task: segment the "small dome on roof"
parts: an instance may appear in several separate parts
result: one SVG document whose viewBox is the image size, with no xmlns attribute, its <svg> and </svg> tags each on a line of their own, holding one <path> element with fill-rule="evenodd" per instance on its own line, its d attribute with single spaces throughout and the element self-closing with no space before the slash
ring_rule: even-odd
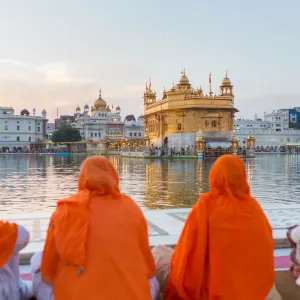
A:
<svg viewBox="0 0 300 300">
<path fill-rule="evenodd" d="M 84 107 L 84 109 L 89 109 L 89 107 L 87 103 Z"/>
<path fill-rule="evenodd" d="M 189 84 L 189 80 L 187 76 L 186 76 L 184 71 L 183 73 L 182 71 L 181 76 L 179 83 L 182 85 L 188 85 Z"/>
<path fill-rule="evenodd" d="M 133 115 L 128 115 L 125 117 L 125 121 L 136 121 L 135 116 Z"/>
<path fill-rule="evenodd" d="M 30 114 L 28 110 L 27 109 L 23 109 L 21 112 L 21 115 L 25 116 L 23 115 L 29 116 Z"/>
<path fill-rule="evenodd" d="M 227 77 L 225 77 L 222 82 L 222 85 L 231 85 L 231 80 Z"/>
<path fill-rule="evenodd" d="M 222 81 L 222 85 L 225 86 L 231 86 L 232 85 L 231 81 L 228 77 L 227 74 L 227 70 L 226 73 L 225 77 Z"/>
</svg>

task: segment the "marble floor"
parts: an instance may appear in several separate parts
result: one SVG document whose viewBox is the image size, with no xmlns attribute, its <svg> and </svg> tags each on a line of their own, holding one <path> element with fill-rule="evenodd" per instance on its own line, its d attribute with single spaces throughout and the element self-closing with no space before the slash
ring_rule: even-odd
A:
<svg viewBox="0 0 300 300">
<path fill-rule="evenodd" d="M 143 211 L 148 222 L 150 243 L 153 246 L 161 244 L 168 245 L 172 245 L 176 244 L 190 209 L 169 209 L 165 210 L 149 210 Z M 50 214 L 48 213 L 32 213 L 30 214 L 23 214 L 0 216 L 1 220 L 9 220 L 23 225 L 30 231 L 31 237 L 31 242 L 22 252 L 27 254 L 29 253 L 33 253 L 42 249 L 45 240 Z M 271 205 L 263 207 L 263 208 L 273 228 L 273 234 L 275 239 L 281 239 L 285 237 L 287 228 L 292 225 L 296 224 L 300 224 L 300 205 Z"/>
</svg>

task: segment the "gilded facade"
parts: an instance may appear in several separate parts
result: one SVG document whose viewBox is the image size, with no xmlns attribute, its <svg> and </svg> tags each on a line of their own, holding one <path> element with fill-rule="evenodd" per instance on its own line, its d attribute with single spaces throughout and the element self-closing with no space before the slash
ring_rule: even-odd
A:
<svg viewBox="0 0 300 300">
<path fill-rule="evenodd" d="M 201 88 L 193 88 L 190 83 L 188 78 L 184 72 L 182 72 L 179 82 L 169 90 L 163 92 L 162 98 L 158 101 L 156 93 L 152 89 L 151 82 L 147 85 L 144 95 L 145 138 L 149 140 L 149 145 L 160 147 L 173 147 L 177 148 L 191 146 L 195 147 L 197 136 L 227 139 L 229 142 L 232 138 L 232 134 L 234 129 L 234 114 L 238 111 L 234 106 L 233 86 L 227 75 L 227 73 L 220 86 L 220 94 L 214 95 L 211 90 L 211 77 L 209 77 L 210 89 L 208 94 L 205 94 Z"/>
</svg>

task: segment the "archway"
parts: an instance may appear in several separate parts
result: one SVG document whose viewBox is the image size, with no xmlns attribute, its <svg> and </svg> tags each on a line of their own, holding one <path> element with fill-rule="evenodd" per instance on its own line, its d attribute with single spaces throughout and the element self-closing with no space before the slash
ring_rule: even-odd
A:
<svg viewBox="0 0 300 300">
<path fill-rule="evenodd" d="M 165 137 L 164 142 L 164 148 L 168 148 L 168 137 Z"/>
</svg>

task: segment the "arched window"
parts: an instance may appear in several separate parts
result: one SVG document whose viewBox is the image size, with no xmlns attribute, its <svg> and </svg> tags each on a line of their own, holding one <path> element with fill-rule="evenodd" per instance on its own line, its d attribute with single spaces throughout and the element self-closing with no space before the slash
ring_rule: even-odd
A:
<svg viewBox="0 0 300 300">
<path fill-rule="evenodd" d="M 214 120 L 212 122 L 212 127 L 215 128 L 217 127 L 217 122 L 218 121 Z"/>
<path fill-rule="evenodd" d="M 209 127 L 209 121 L 207 119 L 205 122 L 205 127 Z"/>
</svg>

